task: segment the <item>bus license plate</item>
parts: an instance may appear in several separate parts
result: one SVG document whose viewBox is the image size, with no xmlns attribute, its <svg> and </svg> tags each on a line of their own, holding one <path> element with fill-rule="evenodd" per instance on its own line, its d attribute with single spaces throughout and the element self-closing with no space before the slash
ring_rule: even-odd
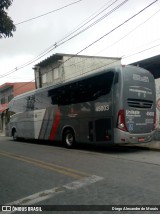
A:
<svg viewBox="0 0 160 214">
<path fill-rule="evenodd" d="M 138 138 L 138 142 L 144 142 L 146 140 L 143 138 Z"/>
</svg>

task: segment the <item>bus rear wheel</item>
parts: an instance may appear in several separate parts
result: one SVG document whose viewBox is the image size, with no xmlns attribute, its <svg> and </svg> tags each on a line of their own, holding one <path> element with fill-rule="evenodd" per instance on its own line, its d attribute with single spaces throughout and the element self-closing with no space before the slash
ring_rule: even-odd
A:
<svg viewBox="0 0 160 214">
<path fill-rule="evenodd" d="M 64 145 L 68 148 L 73 148 L 75 145 L 75 136 L 73 131 L 69 129 L 68 129 L 64 132 L 63 137 L 63 141 Z"/>
</svg>

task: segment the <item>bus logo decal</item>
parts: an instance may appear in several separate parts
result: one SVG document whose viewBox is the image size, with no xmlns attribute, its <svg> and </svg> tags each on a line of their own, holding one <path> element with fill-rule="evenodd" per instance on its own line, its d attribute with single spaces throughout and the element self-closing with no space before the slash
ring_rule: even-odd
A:
<svg viewBox="0 0 160 214">
<path fill-rule="evenodd" d="M 105 103 L 101 103 L 97 102 L 99 103 L 95 103 L 95 111 L 98 112 L 109 111 L 109 104 L 104 102 Z"/>
<path fill-rule="evenodd" d="M 149 116 L 154 116 L 154 112 L 147 112 L 146 115 Z"/>
<path fill-rule="evenodd" d="M 128 127 L 129 131 L 133 131 L 133 124 L 129 124 L 129 129 Z"/>
<path fill-rule="evenodd" d="M 60 120 L 60 113 L 59 109 L 56 113 L 54 122 L 52 127 L 50 136 L 50 140 L 54 140 L 55 136 L 57 132 L 58 127 Z"/>
<path fill-rule="evenodd" d="M 140 111 L 136 110 L 126 110 L 126 116 L 136 116 L 134 117 L 139 116 L 140 116 Z"/>
</svg>

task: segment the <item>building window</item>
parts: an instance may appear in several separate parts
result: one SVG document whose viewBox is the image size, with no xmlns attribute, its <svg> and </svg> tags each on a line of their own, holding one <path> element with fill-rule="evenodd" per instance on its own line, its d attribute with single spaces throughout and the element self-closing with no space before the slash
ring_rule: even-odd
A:
<svg viewBox="0 0 160 214">
<path fill-rule="evenodd" d="M 47 81 L 47 74 L 46 73 L 42 75 L 42 83 L 46 83 Z"/>
<path fill-rule="evenodd" d="M 50 83 L 53 81 L 52 72 L 53 71 L 49 71 L 47 77 L 47 82 Z"/>
<path fill-rule="evenodd" d="M 1 99 L 1 104 L 5 104 L 6 102 L 5 101 L 5 97 L 4 97 L 2 98 Z"/>
<path fill-rule="evenodd" d="M 9 95 L 8 98 L 8 102 L 10 102 L 13 97 L 13 95 Z"/>
<path fill-rule="evenodd" d="M 54 80 L 59 79 L 59 69 L 57 68 L 55 68 L 53 72 L 54 74 Z"/>
</svg>

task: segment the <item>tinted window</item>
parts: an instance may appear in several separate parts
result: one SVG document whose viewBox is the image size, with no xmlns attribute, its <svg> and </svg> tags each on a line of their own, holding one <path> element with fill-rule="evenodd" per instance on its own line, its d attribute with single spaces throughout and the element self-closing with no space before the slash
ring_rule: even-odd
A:
<svg viewBox="0 0 160 214">
<path fill-rule="evenodd" d="M 10 107 L 10 111 L 14 112 L 15 113 L 22 112 L 26 111 L 26 104 L 27 106 L 26 98 L 23 98 L 19 99 L 11 101 Z"/>
<path fill-rule="evenodd" d="M 110 93 L 112 85 L 114 74 L 115 73 L 111 71 L 103 74 L 86 79 L 78 81 L 74 83 L 69 84 L 59 88 L 55 89 L 49 91 L 49 96 L 51 96 L 52 100 L 52 104 L 66 105 L 69 104 L 78 103 L 96 100 L 97 99 L 102 96 Z"/>
</svg>

